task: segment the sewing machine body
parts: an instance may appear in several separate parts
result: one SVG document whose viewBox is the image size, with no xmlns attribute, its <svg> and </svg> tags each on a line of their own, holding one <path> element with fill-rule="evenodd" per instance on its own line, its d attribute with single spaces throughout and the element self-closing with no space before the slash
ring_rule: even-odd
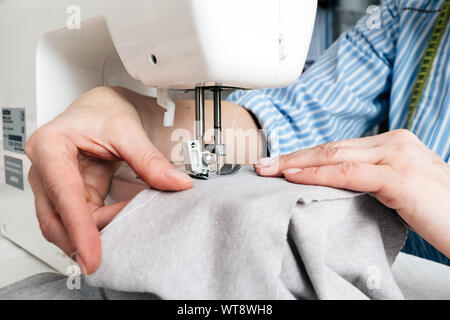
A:
<svg viewBox="0 0 450 320">
<path fill-rule="evenodd" d="M 57 248 L 45 241 L 41 234 L 35 214 L 33 194 L 27 180 L 30 163 L 24 152 L 25 143 L 35 130 L 61 113 L 78 97 L 92 88 L 107 85 L 120 85 L 150 96 L 158 96 L 160 104 L 168 110 L 165 125 L 170 126 L 175 110 L 166 89 L 193 89 L 207 86 L 244 88 L 248 89 L 286 86 L 296 80 L 302 71 L 313 29 L 317 0 L 232 0 L 222 1 L 200 0 L 77 0 L 75 7 L 72 0 L 2 0 L 0 4 L 0 37 L 2 41 L 0 55 L 0 105 L 3 117 L 3 133 L 0 143 L 0 230 L 6 237 L 63 273 L 72 261 Z M 132 196 L 143 187 L 116 178 L 111 189 L 117 193 L 113 200 Z"/>
</svg>

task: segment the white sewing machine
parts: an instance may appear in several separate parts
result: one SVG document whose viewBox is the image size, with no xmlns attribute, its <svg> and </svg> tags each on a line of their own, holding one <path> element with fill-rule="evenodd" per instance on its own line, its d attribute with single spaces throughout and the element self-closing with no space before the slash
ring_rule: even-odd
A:
<svg viewBox="0 0 450 320">
<path fill-rule="evenodd" d="M 287 86 L 299 77 L 307 54 L 314 24 L 317 0 L 187 0 L 0 0 L 0 103 L 3 133 L 0 143 L 0 228 L 3 235 L 63 273 L 72 261 L 42 237 L 35 215 L 33 194 L 27 180 L 30 163 L 24 152 L 24 145 L 33 132 L 62 112 L 78 97 L 92 88 L 104 85 L 120 85 L 147 95 L 157 96 L 159 104 L 167 110 L 164 124 L 169 127 L 173 122 L 175 107 L 167 89 L 183 89 L 196 90 L 196 138 L 185 145 L 186 168 L 194 175 L 207 178 L 211 172 L 227 173 L 221 161 L 224 151 L 221 141 L 220 101 L 222 88 L 263 88 Z M 213 146 L 204 145 L 204 93 L 209 88 L 213 90 L 215 103 L 215 141 Z M 127 187 L 123 187 L 121 193 L 132 193 Z"/>
</svg>

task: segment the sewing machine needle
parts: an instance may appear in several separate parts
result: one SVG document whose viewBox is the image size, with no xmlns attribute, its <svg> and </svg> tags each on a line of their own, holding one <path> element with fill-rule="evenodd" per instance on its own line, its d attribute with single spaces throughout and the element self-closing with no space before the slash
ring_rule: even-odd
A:
<svg viewBox="0 0 450 320">
<path fill-rule="evenodd" d="M 217 171 L 217 175 L 220 175 L 222 151 L 222 133 L 221 126 L 222 122 L 221 105 L 221 93 L 222 89 L 219 87 L 213 89 L 214 95 L 214 138 L 216 158 Z"/>
</svg>

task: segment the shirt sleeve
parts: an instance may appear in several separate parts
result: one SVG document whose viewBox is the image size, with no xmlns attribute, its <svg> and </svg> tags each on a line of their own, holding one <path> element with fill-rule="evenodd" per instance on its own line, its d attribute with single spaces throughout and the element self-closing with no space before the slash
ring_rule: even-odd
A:
<svg viewBox="0 0 450 320">
<path fill-rule="evenodd" d="M 228 101 L 241 105 L 254 114 L 267 132 L 271 155 L 279 155 L 329 142 L 359 137 L 383 121 L 388 115 L 391 78 L 395 58 L 398 33 L 399 8 L 396 0 L 386 0 L 372 14 L 362 18 L 357 25 L 341 36 L 308 71 L 301 76 L 298 81 L 286 88 L 244 91 L 236 91 L 229 96 Z"/>
</svg>

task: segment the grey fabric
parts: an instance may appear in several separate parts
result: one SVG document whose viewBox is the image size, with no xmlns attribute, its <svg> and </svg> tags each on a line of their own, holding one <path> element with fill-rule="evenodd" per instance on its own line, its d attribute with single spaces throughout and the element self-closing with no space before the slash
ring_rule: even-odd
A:
<svg viewBox="0 0 450 320">
<path fill-rule="evenodd" d="M 0 289 L 0 300 L 157 300 L 160 298 L 152 294 L 146 294 L 127 292 L 120 292 L 99 288 L 91 287 L 87 285 L 83 277 L 80 278 L 81 284 L 79 289 L 68 289 L 68 285 L 69 278 L 63 275 L 55 273 L 43 273 L 28 278 L 4 288 Z"/>
<path fill-rule="evenodd" d="M 259 178 L 249 166 L 235 176 L 222 177 L 208 181 L 196 181 L 194 189 L 178 193 L 169 193 L 147 190 L 139 194 L 102 233 L 103 255 L 100 269 L 87 279 L 86 292 L 76 293 L 73 298 L 145 299 L 158 297 L 164 299 L 403 299 L 390 269 L 406 238 L 406 229 L 394 213 L 369 195 L 328 188 L 291 184 L 280 178 Z M 67 297 L 65 285 L 49 287 L 46 283 L 35 283 L 33 279 L 21 283 L 22 292 L 14 295 L 14 288 L 0 290 L 0 299 L 13 297 L 27 298 L 26 291 L 27 283 L 34 293 L 34 297 Z M 108 290 L 101 290 L 90 287 L 100 287 Z"/>
<path fill-rule="evenodd" d="M 54 273 L 44 273 L 29 278 L 1 289 L 0 290 L 0 300 L 103 300 L 103 296 L 100 289 L 87 286 L 83 280 L 81 284 L 81 290 L 69 290 L 67 286 L 67 278 L 66 276 Z"/>
<path fill-rule="evenodd" d="M 169 193 L 147 190 L 138 195 L 102 233 L 103 249 L 102 263 L 98 272 L 87 279 L 89 285 L 127 292 L 151 292 L 164 299 L 282 299 L 305 298 L 334 299 L 401 299 L 402 295 L 389 269 L 406 240 L 406 230 L 395 214 L 369 195 L 328 188 L 291 184 L 280 178 L 262 178 L 257 176 L 251 167 L 246 167 L 237 175 L 205 181 L 196 181 L 194 189 L 179 193 Z"/>
</svg>

